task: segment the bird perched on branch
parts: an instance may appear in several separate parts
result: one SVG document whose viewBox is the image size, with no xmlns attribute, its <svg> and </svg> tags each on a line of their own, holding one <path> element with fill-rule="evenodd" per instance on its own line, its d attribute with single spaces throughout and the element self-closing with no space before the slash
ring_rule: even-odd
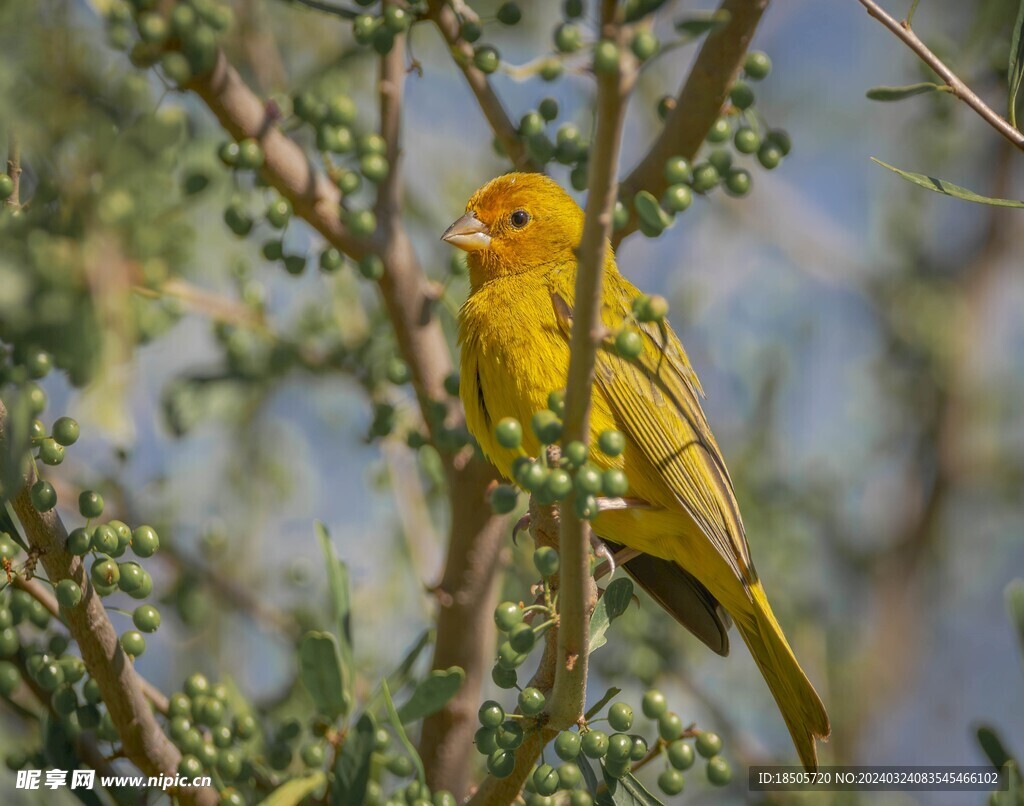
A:
<svg viewBox="0 0 1024 806">
<path fill-rule="evenodd" d="M 590 461 L 602 470 L 621 468 L 629 482 L 623 508 L 601 510 L 592 520 L 593 533 L 608 542 L 641 552 L 624 566 L 662 605 L 715 652 L 727 655 L 729 618 L 735 623 L 773 694 L 806 769 L 817 769 L 816 738 L 827 738 L 831 730 L 824 706 L 800 666 L 774 616 L 752 561 L 729 472 L 699 402 L 703 392 L 681 344 L 667 323 L 656 316 L 635 316 L 632 303 L 641 293 L 619 273 L 610 243 L 604 260 L 602 320 L 608 334 L 598 349 L 592 400 Z M 577 263 L 575 251 L 583 233 L 584 213 L 573 199 L 551 179 L 536 173 L 511 173 L 492 180 L 472 196 L 463 215 L 444 233 L 444 240 L 467 252 L 472 290 L 460 313 L 461 391 L 469 429 L 485 453 L 503 475 L 512 480 L 516 459 L 541 452 L 541 440 L 526 428 L 520 448 L 503 447 L 495 435 L 495 426 L 506 417 L 528 424 L 535 412 L 547 408 L 550 393 L 566 385 Z M 625 448 L 615 457 L 596 449 L 597 436 L 612 429 L 625 435 Z M 632 340 L 612 339 L 626 327 Z"/>
</svg>

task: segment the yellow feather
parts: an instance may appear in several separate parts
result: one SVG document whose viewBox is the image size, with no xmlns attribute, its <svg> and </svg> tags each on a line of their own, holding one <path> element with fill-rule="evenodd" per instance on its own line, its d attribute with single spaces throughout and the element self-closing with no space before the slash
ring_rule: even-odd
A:
<svg viewBox="0 0 1024 806">
<path fill-rule="evenodd" d="M 613 428 L 627 435 L 627 450 L 613 460 L 594 448 L 590 460 L 603 469 L 616 465 L 627 472 L 631 495 L 654 506 L 604 512 L 593 520 L 593 529 L 600 537 L 676 563 L 699 580 L 733 618 L 781 710 L 804 766 L 817 768 L 815 738 L 827 738 L 830 731 L 826 710 L 799 665 L 775 619 L 753 566 L 731 480 L 698 399 L 702 391 L 681 344 L 669 327 L 643 327 L 644 353 L 631 362 L 602 347 L 598 353 L 591 419 L 593 437 Z M 528 425 L 534 413 L 546 407 L 549 392 L 564 388 L 569 358 L 568 344 L 576 269 L 574 250 L 582 234 L 583 212 L 555 182 L 538 174 L 508 174 L 482 187 L 466 207 L 487 228 L 489 244 L 469 254 L 472 291 L 460 314 L 461 392 L 470 431 L 501 474 L 511 479 L 513 462 L 521 453 L 498 445 L 493 427 L 501 418 L 514 417 L 524 425 L 524 450 L 536 456 L 542 447 Z M 609 245 L 604 274 L 603 321 L 610 333 L 621 327 L 638 292 L 619 272 Z M 519 228 L 513 224 L 512 212 L 525 211 L 529 222 Z"/>
</svg>

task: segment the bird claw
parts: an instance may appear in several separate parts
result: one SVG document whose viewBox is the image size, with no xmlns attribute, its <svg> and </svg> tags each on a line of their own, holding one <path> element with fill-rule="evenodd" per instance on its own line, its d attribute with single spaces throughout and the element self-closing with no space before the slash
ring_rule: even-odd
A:
<svg viewBox="0 0 1024 806">
<path fill-rule="evenodd" d="M 512 533 L 512 538 L 514 545 L 518 545 L 518 537 L 520 533 L 529 529 L 531 525 L 531 517 L 528 512 L 519 519 L 513 528 Z"/>
</svg>

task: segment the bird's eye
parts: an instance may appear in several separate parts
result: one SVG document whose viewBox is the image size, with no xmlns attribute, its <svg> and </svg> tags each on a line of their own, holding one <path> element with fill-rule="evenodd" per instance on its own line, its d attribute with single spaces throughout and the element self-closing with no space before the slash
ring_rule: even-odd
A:
<svg viewBox="0 0 1024 806">
<path fill-rule="evenodd" d="M 530 220 L 530 216 L 527 211 L 520 209 L 513 212 L 510 217 L 510 223 L 514 228 L 519 229 L 525 227 Z"/>
</svg>

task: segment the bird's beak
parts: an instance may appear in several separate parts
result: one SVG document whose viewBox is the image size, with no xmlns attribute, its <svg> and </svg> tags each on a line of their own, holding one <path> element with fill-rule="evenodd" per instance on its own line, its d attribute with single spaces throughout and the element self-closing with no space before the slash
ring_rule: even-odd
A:
<svg viewBox="0 0 1024 806">
<path fill-rule="evenodd" d="M 472 213 L 467 213 L 452 224 L 443 235 L 441 239 L 467 252 L 477 251 L 488 248 L 491 240 L 487 226 Z"/>
</svg>

